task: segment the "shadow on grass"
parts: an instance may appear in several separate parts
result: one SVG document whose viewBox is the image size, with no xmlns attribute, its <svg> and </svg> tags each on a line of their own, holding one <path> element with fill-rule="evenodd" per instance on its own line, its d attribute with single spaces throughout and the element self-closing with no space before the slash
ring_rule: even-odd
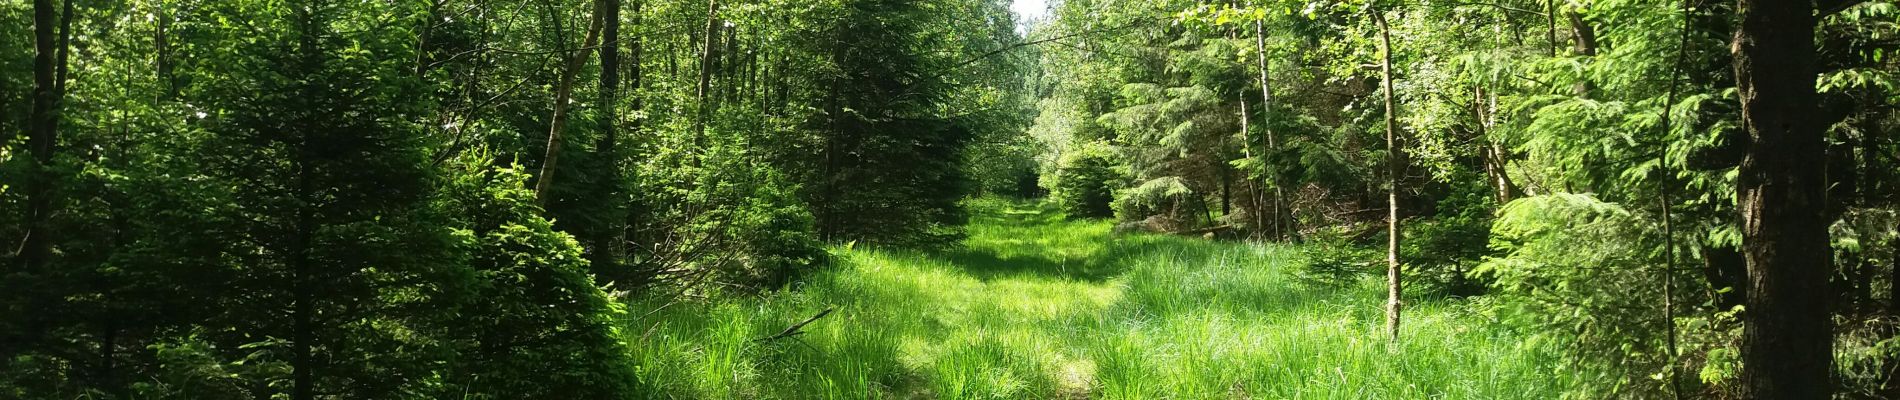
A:
<svg viewBox="0 0 1900 400">
<path fill-rule="evenodd" d="M 1063 279 L 1099 283 L 1123 274 L 1130 268 L 1132 259 L 1166 246 L 1171 238 L 1146 235 L 1118 235 L 1107 233 L 1100 221 L 1071 221 L 1051 205 L 1019 202 L 991 208 L 974 213 L 971 225 L 981 225 L 1006 233 L 1001 237 L 983 237 L 980 245 L 971 245 L 920 254 L 947 262 L 976 278 L 986 282 L 998 279 L 1015 278 Z M 1061 240 L 1069 243 L 1049 244 L 1045 235 L 1069 235 Z"/>
<path fill-rule="evenodd" d="M 1083 258 L 1065 258 L 1042 255 L 1004 255 L 995 250 L 963 248 L 933 253 L 932 255 L 959 267 L 972 276 L 986 282 L 999 279 L 1032 278 L 1063 279 L 1099 283 L 1123 274 L 1130 269 L 1132 259 L 1161 247 L 1155 240 L 1124 240 L 1104 238 L 1117 241 L 1105 245 L 1103 250 Z"/>
</svg>

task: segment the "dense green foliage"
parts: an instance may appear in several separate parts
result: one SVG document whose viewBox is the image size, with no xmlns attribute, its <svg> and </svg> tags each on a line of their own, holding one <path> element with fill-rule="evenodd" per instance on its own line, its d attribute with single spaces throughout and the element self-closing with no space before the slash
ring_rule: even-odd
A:
<svg viewBox="0 0 1900 400">
<path fill-rule="evenodd" d="M 1195 234 L 1233 230 L 1252 238 L 1300 238 L 1310 243 L 1300 281 L 1321 287 L 1351 286 L 1383 270 L 1379 255 L 1363 247 L 1386 247 L 1386 207 L 1397 216 L 1393 242 L 1406 292 L 1395 299 L 1480 296 L 1499 305 L 1497 317 L 1538 333 L 1533 337 L 1562 344 L 1571 373 L 1588 377 L 1572 394 L 1588 397 L 1738 396 L 1742 326 L 1737 319 L 1747 286 L 1737 174 L 1747 145 L 1730 44 L 1741 17 L 1735 3 L 1634 0 L 1454 2 L 1319 1 L 1158 1 L 1066 0 L 1052 6 L 1052 19 L 1027 36 L 1060 44 L 1043 48 L 1036 76 L 1040 114 L 1030 132 L 1054 156 L 1043 158 L 1044 183 L 1073 215 L 1089 215 L 1087 191 L 1073 177 L 1107 169 L 1126 171 L 1126 179 L 1109 181 L 1117 216 L 1134 229 Z M 1831 291 L 1835 300 L 1837 392 L 1854 398 L 1896 396 L 1893 314 L 1900 306 L 1893 236 L 1895 142 L 1894 36 L 1900 10 L 1890 1 L 1817 2 L 1820 107 L 1798 114 L 1828 127 L 1826 220 L 1834 224 L 1834 265 Z M 1379 89 L 1388 82 L 1396 104 L 1387 109 Z M 1396 129 L 1390 147 L 1385 139 L 1388 116 Z M 1390 82 L 1380 70 L 1390 54 Z"/>
<path fill-rule="evenodd" d="M 719 285 L 751 292 L 780 288 L 826 263 L 825 240 L 928 247 L 956 244 L 966 217 L 958 202 L 977 191 L 977 176 L 1026 181 L 1034 169 L 1015 134 L 1027 120 L 1019 76 L 1023 61 L 1007 4 L 991 1 L 713 1 L 607 0 L 583 2 L 121 0 L 0 1 L 0 193 L 0 394 L 3 398 L 628 398 L 648 394 L 619 323 L 628 312 L 620 298 L 698 293 Z M 975 171 L 964 161 L 984 157 L 1015 163 L 1016 170 Z"/>
<path fill-rule="evenodd" d="M 1850 398 L 1900 398 L 1900 115 L 1900 4 L 1893 0 L 1498 0 L 1485 2 L 1354 0 L 1049 0 L 1043 18 L 1014 15 L 1010 0 L 624 0 L 536 1 L 0 0 L 0 398 L 548 398 L 1748 398 L 1776 377 L 1757 359 L 1776 343 L 1832 344 L 1799 351 L 1831 375 L 1788 387 Z M 1815 30 L 1797 18 L 1760 24 L 1763 3 L 1813 13 Z M 1759 60 L 1754 54 L 1809 54 L 1814 57 Z"/>
</svg>

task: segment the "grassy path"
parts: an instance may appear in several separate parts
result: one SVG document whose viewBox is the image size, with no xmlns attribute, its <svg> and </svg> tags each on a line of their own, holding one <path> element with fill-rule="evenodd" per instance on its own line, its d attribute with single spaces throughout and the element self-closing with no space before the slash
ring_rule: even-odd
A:
<svg viewBox="0 0 1900 400">
<path fill-rule="evenodd" d="M 645 384 L 657 398 L 1031 398 L 1115 398 L 1543 399 L 1557 398 L 1572 378 L 1559 377 L 1549 354 L 1458 302 L 1417 302 L 1409 308 L 1405 340 L 1395 352 L 1381 337 L 1381 289 L 1374 285 L 1335 290 L 1306 288 L 1291 277 L 1297 249 L 1145 235 L 1113 236 L 1106 221 L 1069 222 L 1048 211 L 1026 205 L 980 201 L 966 246 L 947 253 L 838 249 L 839 264 L 784 293 L 667 306 L 654 303 L 629 304 L 632 319 L 623 328 Z M 838 311 L 811 325 L 799 339 L 752 343 L 829 306 Z"/>
</svg>

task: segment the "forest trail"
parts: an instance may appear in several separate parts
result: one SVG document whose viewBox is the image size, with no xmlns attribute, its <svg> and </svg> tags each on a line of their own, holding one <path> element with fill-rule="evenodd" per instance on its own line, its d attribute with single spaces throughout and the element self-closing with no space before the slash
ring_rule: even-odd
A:
<svg viewBox="0 0 1900 400">
<path fill-rule="evenodd" d="M 1402 349 L 1393 353 L 1381 338 L 1380 291 L 1375 281 L 1344 289 L 1312 288 L 1291 275 L 1300 252 L 1294 247 L 1216 242 L 1155 235 L 1114 235 L 1107 221 L 1069 221 L 1045 207 L 992 200 L 976 202 L 969 237 L 960 249 L 932 252 L 839 248 L 835 266 L 776 296 L 673 307 L 628 325 L 643 383 L 661 397 L 720 398 L 1554 398 L 1571 383 L 1554 369 L 1548 350 L 1489 322 L 1469 304 L 1442 301 L 1419 301 Z M 838 310 L 793 339 L 755 342 L 828 307 Z"/>
</svg>

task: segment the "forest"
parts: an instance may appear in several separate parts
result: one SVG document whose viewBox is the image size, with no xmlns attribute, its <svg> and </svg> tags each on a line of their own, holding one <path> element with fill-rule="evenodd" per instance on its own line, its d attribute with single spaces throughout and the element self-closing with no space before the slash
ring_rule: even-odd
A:
<svg viewBox="0 0 1900 400">
<path fill-rule="evenodd" d="M 1900 39 L 1898 0 L 0 0 L 0 399 L 1900 399 Z"/>
</svg>

